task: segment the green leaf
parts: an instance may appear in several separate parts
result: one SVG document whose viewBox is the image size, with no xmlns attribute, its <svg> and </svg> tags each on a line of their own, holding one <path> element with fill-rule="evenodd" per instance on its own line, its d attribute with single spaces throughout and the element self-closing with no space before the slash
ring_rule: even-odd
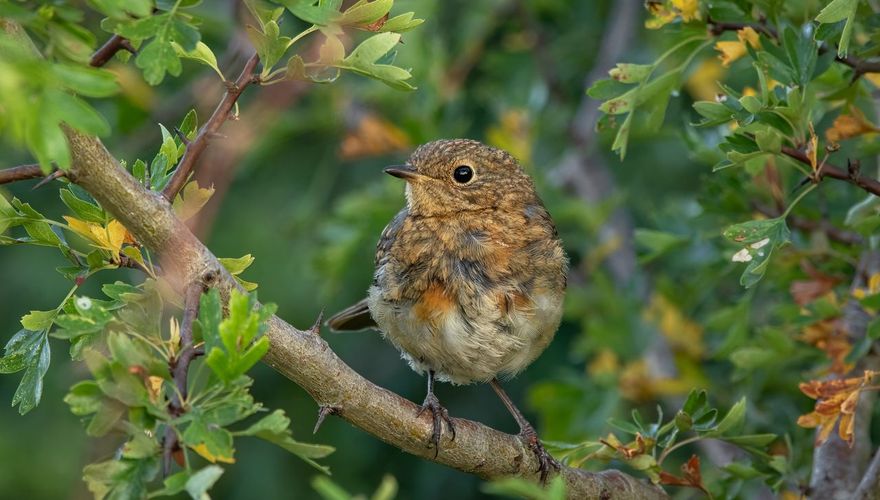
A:
<svg viewBox="0 0 880 500">
<path fill-rule="evenodd" d="M 859 0 L 833 0 L 825 6 L 816 17 L 816 21 L 823 23 L 835 23 L 845 19 L 850 16 L 850 13 L 856 9 Z"/>
<path fill-rule="evenodd" d="M 147 494 L 147 485 L 157 474 L 159 470 L 159 461 L 153 457 L 149 459 L 135 460 L 125 459 L 113 460 L 87 465 L 83 470 L 83 477 L 89 490 L 94 494 L 95 498 L 122 499 L 144 498 Z"/>
<path fill-rule="evenodd" d="M 207 492 L 216 482 L 224 472 L 222 468 L 216 465 L 209 465 L 200 470 L 195 473 L 186 481 L 185 488 L 187 492 L 194 499 L 202 499 L 207 497 Z"/>
<path fill-rule="evenodd" d="M 411 30 L 420 25 L 424 22 L 424 19 L 413 19 L 414 15 L 414 12 L 409 12 L 390 18 L 379 30 L 379 32 L 393 32 L 402 33 Z"/>
<path fill-rule="evenodd" d="M 33 310 L 22 317 L 20 321 L 23 328 L 35 332 L 45 330 L 52 326 L 55 317 L 57 313 L 55 310 L 43 311 L 37 310 Z"/>
<path fill-rule="evenodd" d="M 107 217 L 103 210 L 97 205 L 77 197 L 71 190 L 62 188 L 59 192 L 61 198 L 64 204 L 80 219 L 87 222 L 104 223 L 107 221 Z"/>
<path fill-rule="evenodd" d="M 104 117 L 88 104 L 75 96 L 59 91 L 49 91 L 44 94 L 44 103 L 51 108 L 58 120 L 63 121 L 74 128 L 90 135 L 105 136 L 110 133 L 110 126 Z"/>
<path fill-rule="evenodd" d="M 198 41 L 192 50 L 185 50 L 181 45 L 176 42 L 171 43 L 179 57 L 195 60 L 204 64 L 211 68 L 219 75 L 221 79 L 226 80 L 218 65 L 216 57 L 211 49 L 207 45 L 200 41 Z"/>
<path fill-rule="evenodd" d="M 734 404 L 723 419 L 719 422 L 717 426 L 710 434 L 714 436 L 719 436 L 723 435 L 727 432 L 735 429 L 742 425 L 744 421 L 746 409 L 746 398 L 742 397 L 738 402 Z"/>
<path fill-rule="evenodd" d="M 238 258 L 220 258 L 218 259 L 230 274 L 235 275 L 241 274 L 244 271 L 254 262 L 254 258 L 251 254 L 247 254 Z"/>
<path fill-rule="evenodd" d="M 354 500 L 354 497 L 346 491 L 340 486 L 336 484 L 326 476 L 317 476 L 312 479 L 311 485 L 324 500 Z"/>
<path fill-rule="evenodd" d="M 341 0 L 323 0 L 319 1 L 313 0 L 278 0 L 277 2 L 287 8 L 292 14 L 306 22 L 324 26 L 330 24 L 339 14 L 339 7 L 342 3 Z"/>
<path fill-rule="evenodd" d="M 369 38 L 353 49 L 349 55 L 340 62 L 334 65 L 339 68 L 346 69 L 362 75 L 377 79 L 394 88 L 405 90 L 416 90 L 413 86 L 405 81 L 411 78 L 410 72 L 402 68 L 386 64 L 377 64 L 378 60 L 384 56 L 396 46 L 400 39 L 400 33 L 379 33 Z"/>
<path fill-rule="evenodd" d="M 386 15 L 390 10 L 394 2 L 393 0 L 358 0 L 342 13 L 342 15 L 336 18 L 335 22 L 341 25 L 352 25 L 369 24 L 374 22 Z"/>
<path fill-rule="evenodd" d="M 724 237 L 745 247 L 735 254 L 733 260 L 740 262 L 749 262 L 741 277 L 740 283 L 747 288 L 757 283 L 766 272 L 771 255 L 774 251 L 788 242 L 790 237 L 790 232 L 783 218 L 776 218 L 763 220 L 754 220 L 728 227 L 724 232 Z"/>
<path fill-rule="evenodd" d="M 622 83 L 639 83 L 647 79 L 654 67 L 654 65 L 623 63 L 617 63 L 615 68 L 612 68 L 608 73 L 611 78 Z"/>
<path fill-rule="evenodd" d="M 178 76 L 181 72 L 182 68 L 179 57 L 171 44 L 157 37 L 140 50 L 135 62 L 137 66 L 143 70 L 146 81 L 151 85 L 157 85 L 163 81 L 166 71 L 174 76 Z"/>
<path fill-rule="evenodd" d="M 382 481 L 375 492 L 371 497 L 371 500 L 394 500 L 397 495 L 398 489 L 398 483 L 395 477 L 389 474 L 383 476 Z"/>
<path fill-rule="evenodd" d="M 106 70 L 63 64 L 54 64 L 51 68 L 52 73 L 66 88 L 78 94 L 90 97 L 107 97 L 113 95 L 119 90 L 119 86 L 116 80 L 116 76 L 112 73 Z"/>
<path fill-rule="evenodd" d="M 228 384 L 246 372 L 264 356 L 269 347 L 268 339 L 260 336 L 265 329 L 264 321 L 274 313 L 275 305 L 264 305 L 257 310 L 253 309 L 256 301 L 237 290 L 232 290 L 228 304 L 229 316 L 217 324 L 216 320 L 219 315 L 219 298 L 212 293 L 203 295 L 202 306 L 206 308 L 203 321 L 200 313 L 200 321 L 206 345 L 206 363 L 219 378 Z"/>
<path fill-rule="evenodd" d="M 249 25 L 245 27 L 247 35 L 253 44 L 259 56 L 263 66 L 263 74 L 267 73 L 280 59 L 288 49 L 291 39 L 287 37 L 280 36 L 280 32 L 278 24 L 274 21 L 270 21 L 266 23 L 263 32 Z"/>
<path fill-rule="evenodd" d="M 14 373 L 25 369 L 24 374 L 13 396 L 12 405 L 19 405 L 19 413 L 23 415 L 33 409 L 40 402 L 43 384 L 43 378 L 48 369 L 50 361 L 50 348 L 46 332 L 33 331 L 22 329 L 12 337 L 6 345 L 4 355 L 0 360 L 0 373 Z"/>
<path fill-rule="evenodd" d="M 325 445 L 298 442 L 293 438 L 289 428 L 290 420 L 282 410 L 276 410 L 246 429 L 235 434 L 241 435 L 254 436 L 273 443 L 294 454 L 320 470 L 327 473 L 328 469 L 312 460 L 325 457 L 334 451 L 333 447 Z"/>
<path fill-rule="evenodd" d="M 72 413 L 78 416 L 86 416 L 97 412 L 103 404 L 104 398 L 99 386 L 93 380 L 86 380 L 78 383 L 71 387 L 63 401 L 69 405 Z"/>
<path fill-rule="evenodd" d="M 768 445 L 777 439 L 777 435 L 773 434 L 750 434 L 752 435 L 729 436 L 719 438 L 727 442 L 741 446 L 758 447 L 763 447 Z"/>
<path fill-rule="evenodd" d="M 233 436 L 229 431 L 205 420 L 204 415 L 199 412 L 191 412 L 192 420 L 183 433 L 182 438 L 185 444 L 205 458 L 213 463 L 217 461 L 229 463 L 234 462 Z"/>
</svg>

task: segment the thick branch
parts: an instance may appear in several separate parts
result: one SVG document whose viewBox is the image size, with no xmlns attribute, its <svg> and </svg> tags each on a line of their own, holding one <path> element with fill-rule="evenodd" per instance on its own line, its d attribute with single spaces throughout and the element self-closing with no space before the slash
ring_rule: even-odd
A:
<svg viewBox="0 0 880 500">
<path fill-rule="evenodd" d="M 818 174 L 818 179 L 831 178 L 848 182 L 876 196 L 880 196 L 880 181 L 869 177 L 862 176 L 857 169 L 842 169 L 826 162 L 821 165 Z M 782 146 L 782 153 L 789 157 L 807 165 L 811 165 L 810 160 L 806 154 L 798 149 L 787 146 Z"/>
<path fill-rule="evenodd" d="M 276 316 L 269 320 L 268 336 L 272 346 L 264 361 L 306 390 L 319 404 L 337 406 L 341 417 L 382 440 L 411 454 L 489 479 L 515 475 L 537 479 L 537 459 L 520 439 L 469 420 L 456 419 L 456 440 L 445 441 L 437 458 L 425 444 L 431 431 L 429 417 L 416 418 L 417 405 L 366 380 L 341 360 L 320 336 L 296 329 Z M 176 273 L 182 283 L 190 283 L 210 275 L 219 276 L 219 287 L 227 291 L 236 284 L 217 259 L 176 217 L 169 203 L 159 195 L 148 191 L 124 170 L 97 139 L 66 129 L 73 158 L 72 170 L 79 185 L 86 189 L 144 245 L 163 255 L 167 273 Z M 607 498 L 636 499 L 667 498 L 662 489 L 613 470 L 595 473 L 565 467 L 561 471 L 572 498 Z"/>
<path fill-rule="evenodd" d="M 163 191 L 163 195 L 171 202 L 187 180 L 199 157 L 206 148 L 211 137 L 215 135 L 219 129 L 227 120 L 243 90 L 258 78 L 254 71 L 259 61 L 258 55 L 254 53 L 246 63 L 241 73 L 235 82 L 228 83 L 227 90 L 223 98 L 209 119 L 200 130 L 196 138 L 187 145 L 184 155 L 171 179 Z"/>
<path fill-rule="evenodd" d="M 129 41 L 120 35 L 114 34 L 108 41 L 93 54 L 89 62 L 90 66 L 99 67 L 104 66 L 115 54 L 121 50 L 126 50 L 133 54 L 136 53 L 134 48 Z"/>
</svg>

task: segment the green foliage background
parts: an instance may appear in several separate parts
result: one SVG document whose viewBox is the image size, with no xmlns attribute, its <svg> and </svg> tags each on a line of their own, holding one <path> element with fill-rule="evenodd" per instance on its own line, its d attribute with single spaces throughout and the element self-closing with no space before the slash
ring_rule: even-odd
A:
<svg viewBox="0 0 880 500">
<path fill-rule="evenodd" d="M 795 232 L 795 248 L 773 256 L 780 261 L 757 288 L 743 289 L 739 283 L 742 266 L 729 260 L 736 248 L 722 238 L 722 228 L 752 218 L 750 171 L 711 173 L 722 154 L 713 148 L 719 137 L 691 135 L 685 125 L 701 119 L 692 109 L 694 89 L 676 92 L 668 104 L 664 129 L 647 133 L 634 128 L 624 160 L 609 150 L 614 132 L 603 132 L 596 156 L 609 167 L 616 188 L 599 204 L 586 204 L 563 186 L 559 166 L 572 141 L 568 124 L 584 98 L 584 79 L 596 62 L 613 1 L 397 0 L 394 12 L 413 11 L 427 22 L 403 36 L 395 64 L 412 70 L 416 92 L 404 92 L 347 73 L 332 85 L 313 85 L 249 146 L 205 240 L 217 256 L 252 254 L 256 259 L 243 278 L 259 284 L 259 297 L 277 304 L 279 316 L 305 329 L 323 309 L 331 313 L 361 298 L 371 279 L 374 245 L 382 228 L 403 203 L 403 185 L 381 173 L 383 167 L 405 159 L 406 150 L 344 160 L 338 152 L 365 113 L 381 117 L 400 129 L 412 146 L 437 138 L 470 137 L 510 149 L 521 156 L 558 225 L 574 268 L 564 322 L 549 350 L 508 386 L 547 441 L 592 441 L 612 431 L 608 418 L 627 419 L 634 407 L 652 421 L 659 401 L 671 415 L 691 388 L 707 388 L 712 405 L 727 409 L 746 395 L 748 433 L 771 432 L 788 436 L 785 488 L 793 489 L 807 477 L 814 434 L 793 424 L 813 403 L 798 392 L 797 384 L 828 365 L 822 352 L 797 342 L 799 313 L 787 291 L 791 280 L 804 277 L 797 264 L 804 256 L 840 252 L 841 260 L 820 260 L 826 272 L 847 272 L 856 253 Z M 25 418 L 12 408 L 0 410 L 0 496 L 28 498 L 89 498 L 81 477 L 82 465 L 112 457 L 114 441 L 88 439 L 62 398 L 73 382 L 87 376 L 84 366 L 66 361 L 61 343 L 53 339 L 55 351 L 40 406 Z M 479 498 L 480 482 L 476 477 L 412 458 L 331 416 L 313 440 L 335 446 L 338 451 L 321 462 L 331 467 L 333 481 L 354 492 L 372 492 L 386 473 L 396 476 L 402 498 Z M 133 86 L 133 92 L 97 104 L 113 130 L 104 142 L 120 158 L 150 157 L 161 140 L 156 122 L 179 123 L 194 96 L 186 90 L 194 75 L 212 71 L 184 61 L 182 78 L 167 77 L 157 88 Z M 215 498 L 317 498 L 310 482 L 316 471 L 282 450 L 258 441 L 238 441 L 236 459 L 211 492 Z M 0 339 L 13 335 L 27 310 L 55 308 L 69 285 L 53 268 L 63 263 L 54 250 L 21 246 L 3 247 L 0 256 Z M 424 395 L 424 381 L 409 370 L 394 349 L 374 333 L 326 335 L 336 352 L 366 378 L 418 402 Z M 296 438 L 308 438 L 316 416 L 316 405 L 304 392 L 264 365 L 252 371 L 255 398 L 290 415 Z M 487 387 L 441 385 L 436 392 L 452 414 L 513 432 L 515 424 Z M 618 207 L 626 211 L 637 230 L 638 270 L 632 282 L 618 282 L 605 264 L 626 242 L 609 242 L 600 231 Z M 228 9 L 207 1 L 194 11 L 203 18 L 202 39 L 220 55 L 236 26 Z M 665 385 L 639 375 L 639 361 L 667 334 L 679 376 Z M 660 33 L 641 30 L 646 13 L 641 13 L 623 60 L 648 64 L 667 42 Z M 3 186 L 4 193 L 24 199 L 53 219 L 65 212 L 53 187 L 32 191 L 27 182 Z M 822 207 L 838 225 L 858 197 L 849 186 L 822 184 Z M 4 144 L 3 166 L 29 162 L 26 153 Z M 725 81 L 736 89 L 754 79 L 745 63 Z M 10 399 L 19 379 L 0 376 L 0 397 Z M 263 90 L 253 86 L 239 101 L 244 112 Z M 816 13 L 817 2 L 798 0 L 786 8 Z M 79 294 L 99 296 L 99 283 L 87 282 Z M 604 372 L 596 360 L 611 354 L 617 360 Z M 198 109 L 202 122 L 215 104 L 210 101 Z M 83 22 L 96 30 L 100 18 L 95 14 Z M 802 210 L 811 217 L 821 210 L 816 203 Z M 720 474 L 704 461 L 705 476 Z M 826 128 L 833 119 L 829 114 L 815 128 Z M 114 271 L 120 279 L 135 279 L 126 271 Z M 794 173 L 785 180 L 792 187 L 799 179 Z M 676 465 L 691 456 L 680 451 Z"/>
</svg>

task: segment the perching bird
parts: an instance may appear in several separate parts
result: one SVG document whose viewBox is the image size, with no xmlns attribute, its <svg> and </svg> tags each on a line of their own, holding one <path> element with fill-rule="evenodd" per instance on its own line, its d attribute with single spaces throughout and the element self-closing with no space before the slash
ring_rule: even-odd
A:
<svg viewBox="0 0 880 500">
<path fill-rule="evenodd" d="M 520 434 L 539 459 L 542 481 L 555 463 L 543 448 L 533 428 L 502 389 L 497 379 L 512 377 L 527 367 L 550 343 L 560 323 L 568 264 L 553 222 L 528 177 L 511 154 L 473 140 L 459 139 L 430 142 L 418 148 L 405 165 L 386 168 L 385 173 L 406 180 L 406 205 L 383 231 L 377 247 L 375 276 L 366 299 L 333 316 L 328 322 L 333 330 L 357 330 L 376 326 L 418 373 L 428 374 L 427 395 L 419 412 L 430 411 L 433 417 L 432 441 L 437 454 L 444 420 L 453 440 L 456 432 L 447 412 L 433 393 L 434 379 L 455 384 L 490 383 L 520 426 Z"/>
</svg>

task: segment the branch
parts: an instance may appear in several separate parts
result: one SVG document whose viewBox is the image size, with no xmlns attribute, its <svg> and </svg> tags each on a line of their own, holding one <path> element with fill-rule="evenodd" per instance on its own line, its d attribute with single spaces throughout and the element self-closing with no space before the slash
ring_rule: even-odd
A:
<svg viewBox="0 0 880 500">
<path fill-rule="evenodd" d="M 185 291 L 183 316 L 180 327 L 180 350 L 177 358 L 171 360 L 170 366 L 177 391 L 171 398 L 169 408 L 172 416 L 177 417 L 185 413 L 184 402 L 187 396 L 188 388 L 188 373 L 190 364 L 196 356 L 192 330 L 193 324 L 198 314 L 199 302 L 203 289 L 203 285 L 201 281 L 189 283 Z M 179 437 L 173 428 L 169 425 L 166 430 L 163 442 L 163 467 L 166 477 L 170 472 L 173 453 L 179 448 Z"/>
<path fill-rule="evenodd" d="M 411 454 L 489 479 L 510 476 L 522 476 L 538 481 L 536 457 L 518 437 L 500 432 L 473 421 L 456 419 L 457 434 L 454 441 L 445 441 L 437 458 L 425 444 L 431 431 L 429 417 L 416 418 L 418 406 L 392 392 L 371 383 L 345 364 L 319 335 L 297 329 L 277 317 L 271 317 L 266 334 L 272 345 L 264 361 L 302 387 L 320 404 L 339 408 L 339 416 L 382 440 Z M 226 292 L 237 284 L 213 254 L 176 217 L 169 203 L 146 189 L 118 164 L 98 139 L 65 128 L 73 159 L 72 171 L 79 185 L 91 193 L 102 206 L 120 220 L 131 233 L 147 247 L 164 256 L 165 271 L 180 278 L 182 283 L 205 282 L 217 278 L 216 286 Z M 560 470 L 572 498 L 667 499 L 662 489 L 614 470 L 596 473 L 564 467 Z"/>
<path fill-rule="evenodd" d="M 187 145 L 184 155 L 167 185 L 163 191 L 163 195 L 167 200 L 172 201 L 187 180 L 200 155 L 204 152 L 211 137 L 215 135 L 221 126 L 228 118 L 237 100 L 246 87 L 258 80 L 258 76 L 253 72 L 259 61 L 258 55 L 254 54 L 247 61 L 241 73 L 235 82 L 227 82 L 227 90 L 223 98 L 208 121 L 201 128 L 196 138 Z"/>
<path fill-rule="evenodd" d="M 846 170 L 825 162 L 820 165 L 818 176 L 818 181 L 827 177 L 848 182 L 876 196 L 880 196 L 880 181 L 869 177 L 862 176 L 854 162 Z M 783 146 L 781 152 L 785 155 L 791 158 L 799 161 L 807 165 L 811 165 L 810 160 L 806 154 L 800 150 L 789 146 Z"/>
<path fill-rule="evenodd" d="M 115 54 L 121 50 L 126 50 L 134 55 L 136 52 L 130 41 L 119 35 L 114 34 L 108 41 L 93 54 L 88 64 L 93 67 L 103 67 Z"/>
<path fill-rule="evenodd" d="M 0 170 L 0 184 L 5 184 L 28 179 L 40 178 L 44 176 L 44 174 L 38 164 L 28 164 Z"/>
</svg>

